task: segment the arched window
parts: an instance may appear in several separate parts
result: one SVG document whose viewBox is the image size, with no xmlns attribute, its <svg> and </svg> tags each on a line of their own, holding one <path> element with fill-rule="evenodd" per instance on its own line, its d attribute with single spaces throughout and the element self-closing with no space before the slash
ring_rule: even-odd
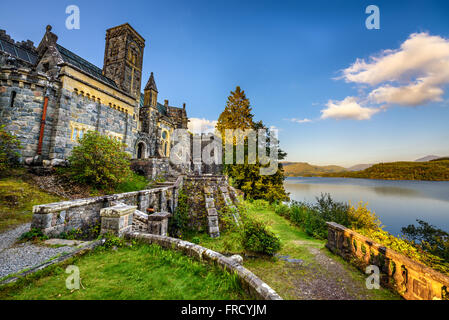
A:
<svg viewBox="0 0 449 320">
<path fill-rule="evenodd" d="M 142 142 L 141 141 L 138 145 L 137 150 L 137 158 L 140 159 L 144 159 L 145 157 L 145 150 L 146 148 L 144 143 Z"/>
</svg>

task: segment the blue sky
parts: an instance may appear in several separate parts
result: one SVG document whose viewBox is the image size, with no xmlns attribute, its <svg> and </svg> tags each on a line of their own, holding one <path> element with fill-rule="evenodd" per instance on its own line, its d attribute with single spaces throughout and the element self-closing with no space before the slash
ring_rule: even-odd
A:
<svg viewBox="0 0 449 320">
<path fill-rule="evenodd" d="M 186 101 L 189 117 L 214 121 L 224 108 L 229 92 L 239 85 L 245 90 L 251 102 L 255 116 L 266 124 L 278 128 L 282 147 L 289 155 L 287 160 L 309 162 L 315 164 L 336 164 L 346 166 L 384 161 L 411 160 L 430 154 L 449 155 L 449 125 L 448 80 L 434 74 L 439 62 L 443 71 L 448 58 L 444 50 L 449 38 L 449 3 L 444 1 L 216 1 L 57 1 L 11 2 L 0 11 L 0 27 L 17 40 L 31 39 L 38 45 L 48 23 L 59 37 L 59 43 L 100 67 L 103 63 L 105 29 L 128 21 L 147 40 L 144 61 L 144 83 L 148 79 L 150 72 L 154 72 L 159 92 L 159 100 L 169 99 L 171 105 L 180 106 Z M 412 63 L 410 58 L 401 59 L 401 47 L 414 33 L 425 34 L 420 38 L 412 39 L 417 45 L 408 51 L 427 57 L 433 54 L 420 49 L 436 39 L 441 48 L 442 57 L 432 57 L 419 65 L 405 66 L 401 73 L 395 69 L 398 65 Z M 425 88 L 414 101 L 408 101 L 415 97 L 406 93 L 399 97 L 385 94 L 392 86 L 401 88 L 416 84 L 420 77 L 426 77 Z M 365 26 L 365 8 L 372 3 L 380 8 L 380 30 L 368 30 Z M 67 31 L 65 8 L 72 4 L 78 5 L 81 15 L 81 29 Z M 388 74 L 377 82 L 372 80 L 385 70 L 385 66 L 369 59 L 389 55 L 399 60 Z M 358 60 L 363 59 L 370 66 L 341 75 Z M 340 115 L 344 107 L 350 108 L 350 114 Z M 420 97 L 428 93 L 431 97 L 419 102 Z M 369 94 L 380 88 L 375 96 Z"/>
</svg>

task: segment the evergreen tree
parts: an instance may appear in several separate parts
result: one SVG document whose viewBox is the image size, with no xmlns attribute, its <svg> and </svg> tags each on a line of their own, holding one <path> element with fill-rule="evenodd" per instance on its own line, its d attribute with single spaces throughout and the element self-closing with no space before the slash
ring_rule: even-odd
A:
<svg viewBox="0 0 449 320">
<path fill-rule="evenodd" d="M 272 175 L 261 175 L 260 170 L 262 166 L 257 156 L 256 160 L 256 164 L 248 164 L 248 138 L 244 139 L 245 147 L 245 159 L 244 164 L 229 164 L 224 166 L 224 173 L 228 175 L 232 184 L 245 193 L 245 197 L 251 199 L 265 199 L 271 202 L 288 200 L 289 198 L 284 188 L 284 173 L 282 164 L 278 163 L 278 169 L 276 173 Z M 244 91 L 239 87 L 229 96 L 225 109 L 220 116 L 217 123 L 216 129 L 221 134 L 224 142 L 225 129 L 239 129 L 244 130 L 251 129 L 256 130 L 263 129 L 267 130 L 268 137 L 269 132 L 261 121 L 256 122 L 254 121 L 249 99 L 246 96 Z M 285 159 L 286 153 L 278 148 L 278 161 Z M 271 144 L 275 143 L 279 146 L 279 141 L 273 139 L 273 137 L 269 137 Z M 236 145 L 238 138 L 233 142 L 235 155 Z M 269 155 L 269 146 L 266 151 Z"/>
</svg>

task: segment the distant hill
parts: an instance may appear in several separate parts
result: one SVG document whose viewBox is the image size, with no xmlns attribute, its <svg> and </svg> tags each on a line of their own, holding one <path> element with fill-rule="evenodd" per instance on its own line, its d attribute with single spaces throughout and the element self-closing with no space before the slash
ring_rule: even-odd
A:
<svg viewBox="0 0 449 320">
<path fill-rule="evenodd" d="M 415 162 L 425 162 L 438 159 L 442 157 L 439 156 L 431 155 L 427 155 L 429 156 L 426 156 L 422 158 L 415 160 Z"/>
<path fill-rule="evenodd" d="M 312 165 L 308 163 L 300 162 L 283 162 L 284 169 L 285 175 L 289 177 L 306 176 L 319 176 L 326 173 L 334 173 L 347 171 L 347 169 L 336 165 L 322 166 Z"/>
<path fill-rule="evenodd" d="M 373 166 L 375 164 L 359 164 L 348 168 L 347 170 L 350 171 L 360 171 L 364 170 Z"/>
<path fill-rule="evenodd" d="M 321 175 L 327 177 L 337 177 L 360 178 L 371 179 L 394 180 L 417 180 L 440 181 L 449 181 L 449 158 L 443 158 L 425 162 L 398 162 L 382 163 L 374 165 L 371 167 L 362 171 L 327 173 Z"/>
</svg>

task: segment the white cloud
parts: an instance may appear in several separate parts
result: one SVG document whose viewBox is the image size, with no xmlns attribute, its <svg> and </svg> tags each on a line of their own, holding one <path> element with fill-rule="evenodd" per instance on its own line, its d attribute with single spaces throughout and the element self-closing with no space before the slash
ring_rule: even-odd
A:
<svg viewBox="0 0 449 320">
<path fill-rule="evenodd" d="M 293 118 L 291 119 L 285 119 L 290 121 L 293 122 L 298 123 L 300 124 L 314 122 L 310 119 L 306 118 L 302 119 Z"/>
<path fill-rule="evenodd" d="M 371 102 L 376 103 L 396 104 L 404 106 L 415 106 L 443 100 L 444 87 L 449 84 L 449 40 L 438 36 L 432 36 L 427 33 L 414 33 L 396 50 L 384 50 L 380 55 L 371 57 L 368 62 L 362 59 L 358 59 L 348 68 L 343 70 L 343 74 L 341 78 L 348 82 L 363 84 L 375 87 L 368 96 Z"/>
<path fill-rule="evenodd" d="M 209 133 L 214 132 L 217 121 L 215 120 L 208 120 L 204 118 L 189 118 L 188 130 L 189 130 L 193 133 Z"/>
<path fill-rule="evenodd" d="M 362 107 L 357 101 L 356 97 L 348 97 L 341 101 L 333 101 L 331 100 L 326 104 L 327 108 L 320 111 L 322 112 L 321 119 L 326 119 L 331 118 L 339 120 L 347 119 L 360 120 L 367 120 L 380 111 L 380 109 L 374 108 Z"/>
</svg>

